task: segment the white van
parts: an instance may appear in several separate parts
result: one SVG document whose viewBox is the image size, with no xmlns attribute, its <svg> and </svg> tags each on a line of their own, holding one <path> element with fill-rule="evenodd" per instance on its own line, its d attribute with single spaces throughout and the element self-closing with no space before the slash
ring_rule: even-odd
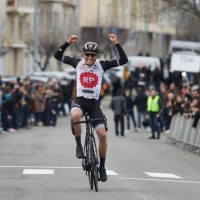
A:
<svg viewBox="0 0 200 200">
<path fill-rule="evenodd" d="M 128 61 L 129 69 L 130 67 L 141 68 L 145 66 L 148 67 L 150 66 L 151 71 L 153 71 L 156 67 L 160 68 L 161 66 L 160 59 L 156 57 L 152 57 L 138 56 L 129 56 L 128 59 L 129 63 Z"/>
<path fill-rule="evenodd" d="M 170 55 L 170 53 L 183 51 L 188 52 L 195 52 L 196 50 L 200 50 L 200 43 L 196 42 L 184 41 L 175 40 L 171 40 L 170 43 L 168 52 Z"/>
</svg>

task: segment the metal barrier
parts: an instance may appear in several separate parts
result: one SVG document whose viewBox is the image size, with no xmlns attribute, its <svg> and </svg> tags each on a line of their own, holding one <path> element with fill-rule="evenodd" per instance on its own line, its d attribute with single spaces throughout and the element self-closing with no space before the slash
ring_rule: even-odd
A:
<svg viewBox="0 0 200 200">
<path fill-rule="evenodd" d="M 194 128 L 192 127 L 194 119 L 190 118 L 185 118 L 184 116 L 176 115 L 172 118 L 172 119 L 170 127 L 170 132 L 167 139 L 167 142 L 169 142 L 182 148 L 184 149 L 182 150 L 194 151 L 194 153 L 198 153 L 200 156 L 200 119 L 199 121 L 196 128 Z"/>
</svg>

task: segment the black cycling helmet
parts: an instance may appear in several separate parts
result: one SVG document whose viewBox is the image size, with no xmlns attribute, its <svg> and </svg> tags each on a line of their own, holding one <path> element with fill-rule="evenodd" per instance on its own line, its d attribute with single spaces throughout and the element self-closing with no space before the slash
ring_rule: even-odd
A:
<svg viewBox="0 0 200 200">
<path fill-rule="evenodd" d="M 92 52 L 99 53 L 100 48 L 99 47 L 97 43 L 93 42 L 88 42 L 84 45 L 83 50 L 83 52 L 87 52 L 88 51 Z"/>
</svg>

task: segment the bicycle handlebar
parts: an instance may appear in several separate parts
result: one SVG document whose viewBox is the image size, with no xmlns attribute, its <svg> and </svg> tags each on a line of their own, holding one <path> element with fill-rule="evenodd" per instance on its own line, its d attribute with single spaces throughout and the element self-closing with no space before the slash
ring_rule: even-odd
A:
<svg viewBox="0 0 200 200">
<path fill-rule="evenodd" d="M 73 122 L 73 124 L 79 124 L 83 123 L 92 122 L 96 121 L 105 120 L 105 118 L 98 118 L 96 119 L 88 119 L 83 121 Z"/>
</svg>

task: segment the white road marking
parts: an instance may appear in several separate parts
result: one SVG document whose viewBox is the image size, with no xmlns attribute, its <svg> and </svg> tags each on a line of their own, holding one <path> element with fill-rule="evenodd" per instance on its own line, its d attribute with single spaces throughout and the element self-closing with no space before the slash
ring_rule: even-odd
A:
<svg viewBox="0 0 200 200">
<path fill-rule="evenodd" d="M 34 168 L 36 169 L 34 170 L 49 169 L 82 169 L 82 167 L 67 167 L 51 166 L 0 166 L 0 168 L 25 168 L 27 170 L 26 168 L 33 168 L 29 170 L 35 169 Z M 117 173 L 111 170 L 107 170 L 109 169 L 106 167 L 106 171 L 107 175 L 118 175 Z M 24 175 L 24 172 L 23 173 Z"/>
<path fill-rule="evenodd" d="M 33 175 L 37 174 L 41 175 L 52 174 L 50 175 L 54 174 L 54 170 L 46 169 L 24 169 L 22 174 L 35 174 Z"/>
<path fill-rule="evenodd" d="M 107 175 L 119 175 L 117 173 L 111 170 L 106 170 Z"/>
<path fill-rule="evenodd" d="M 190 181 L 185 181 L 173 180 L 169 180 L 155 179 L 150 179 L 136 178 L 119 178 L 122 180 L 132 180 L 147 181 L 154 181 L 163 182 L 167 182 L 182 183 L 189 183 L 196 184 L 200 184 L 200 182 Z"/>
<path fill-rule="evenodd" d="M 63 167 L 49 166 L 0 166 L 0 168 L 40 168 L 55 169 L 79 169 L 83 167 Z"/>
<path fill-rule="evenodd" d="M 180 177 L 174 174 L 162 173 L 157 173 L 147 172 L 143 172 L 146 174 L 151 177 L 164 178 L 169 178 L 182 179 L 182 177 Z"/>
</svg>

